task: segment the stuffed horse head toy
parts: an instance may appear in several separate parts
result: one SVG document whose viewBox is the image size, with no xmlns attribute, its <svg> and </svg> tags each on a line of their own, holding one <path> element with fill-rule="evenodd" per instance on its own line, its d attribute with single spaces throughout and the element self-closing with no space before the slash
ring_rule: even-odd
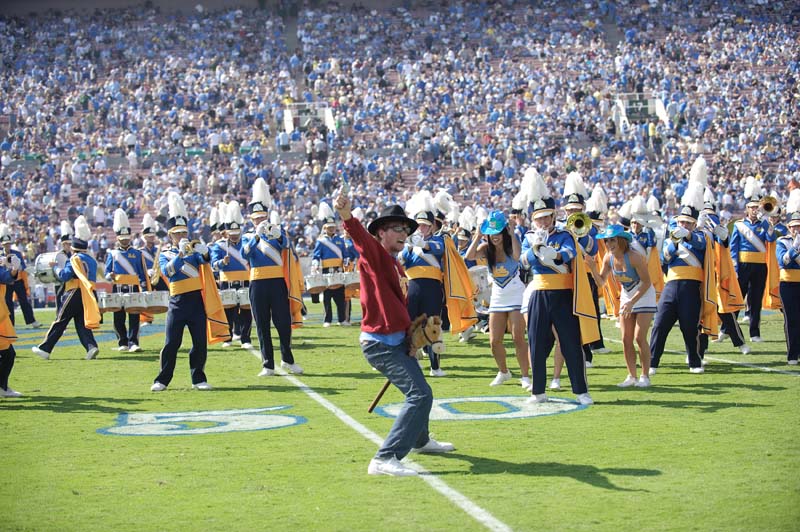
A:
<svg viewBox="0 0 800 532">
<path fill-rule="evenodd" d="M 444 350 L 444 344 L 442 340 L 442 321 L 440 317 L 436 316 L 429 317 L 423 313 L 413 321 L 409 329 L 410 343 L 410 348 L 409 352 L 414 355 L 422 348 L 430 345 L 434 353 L 441 354 Z"/>
</svg>

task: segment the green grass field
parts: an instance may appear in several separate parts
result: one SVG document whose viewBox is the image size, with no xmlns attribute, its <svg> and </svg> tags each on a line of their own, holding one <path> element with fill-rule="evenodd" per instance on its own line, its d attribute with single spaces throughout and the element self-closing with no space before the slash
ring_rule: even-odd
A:
<svg viewBox="0 0 800 532">
<path fill-rule="evenodd" d="M 143 353 L 115 353 L 109 318 L 103 328 L 100 358 L 87 362 L 72 329 L 45 362 L 29 351 L 46 333 L 19 327 L 18 357 L 10 385 L 26 396 L 0 400 L 1 530 L 63 531 L 186 530 L 561 530 L 796 530 L 800 514 L 800 422 L 800 370 L 786 365 L 781 315 L 766 315 L 762 331 L 766 341 L 745 357 L 728 342 L 712 345 L 705 375 L 689 375 L 682 354 L 666 354 L 651 389 L 615 387 L 626 375 L 616 328 L 606 320 L 602 327 L 613 353 L 595 357 L 595 367 L 587 371 L 595 405 L 557 415 L 533 416 L 538 406 L 517 405 L 524 393 L 515 379 L 496 389 L 488 386 L 496 372 L 485 334 L 465 345 L 450 337 L 443 365 L 449 376 L 431 381 L 437 399 L 451 400 L 436 412 L 450 411 L 450 420 L 432 420 L 431 430 L 437 439 L 454 442 L 458 450 L 446 456 L 411 455 L 411 459 L 428 473 L 417 478 L 368 477 L 366 466 L 392 421 L 387 416 L 367 413 L 367 407 L 384 380 L 365 363 L 357 343 L 358 327 L 322 329 L 319 305 L 311 305 L 308 324 L 295 332 L 295 358 L 307 370 L 303 376 L 258 378 L 259 359 L 240 348 L 211 347 L 206 370 L 214 392 L 191 390 L 187 356 L 188 334 L 169 390 L 158 394 L 149 392 L 163 340 L 163 318 L 141 338 Z M 380 404 L 388 411 L 402 396 L 392 388 Z M 679 330 L 673 330 L 667 349 L 683 350 Z M 571 392 L 549 394 L 565 401 L 554 406 L 574 406 Z M 144 433 L 152 429 L 168 435 L 118 435 L 113 430 Z M 462 400 L 483 397 L 501 397 L 486 401 Z M 39 311 L 40 322 L 53 316 Z M 169 413 L 195 413 L 170 418 Z M 243 409 L 273 409 L 235 413 Z"/>
</svg>

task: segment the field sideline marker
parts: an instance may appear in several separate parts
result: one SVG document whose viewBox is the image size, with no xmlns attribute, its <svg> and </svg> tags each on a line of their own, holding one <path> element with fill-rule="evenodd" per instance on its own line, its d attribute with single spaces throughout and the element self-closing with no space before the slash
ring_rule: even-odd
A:
<svg viewBox="0 0 800 532">
<path fill-rule="evenodd" d="M 422 466 L 407 458 L 404 463 L 420 473 L 420 478 L 487 529 L 500 532 L 511 532 L 511 528 L 465 496 L 451 487 L 442 480 L 432 474 Z M 276 367 L 276 373 L 285 378 L 347 425 L 367 439 L 379 446 L 383 443 L 383 439 L 337 406 L 319 394 L 295 377 L 282 371 L 278 372 Z M 261 361 L 260 351 L 253 349 L 249 352 Z"/>
</svg>

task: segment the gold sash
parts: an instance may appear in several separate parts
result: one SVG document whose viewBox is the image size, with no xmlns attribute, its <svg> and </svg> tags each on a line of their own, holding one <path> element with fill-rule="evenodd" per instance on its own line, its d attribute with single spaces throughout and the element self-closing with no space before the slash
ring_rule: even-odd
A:
<svg viewBox="0 0 800 532">
<path fill-rule="evenodd" d="M 477 315 L 473 302 L 473 295 L 476 290 L 464 260 L 457 251 L 454 241 L 449 237 L 444 237 L 445 251 L 443 258 L 444 273 L 443 278 L 446 305 L 451 326 L 451 334 L 455 335 L 462 332 L 477 322 Z"/>
<path fill-rule="evenodd" d="M 766 309 L 779 310 L 783 307 L 779 292 L 780 274 L 780 269 L 777 260 L 776 252 L 777 242 L 767 242 L 766 245 L 767 250 L 766 255 L 767 273 L 766 288 L 764 291 L 762 307 Z"/>
<path fill-rule="evenodd" d="M 585 263 L 585 254 L 574 235 L 570 234 L 573 239 L 576 251 L 576 255 L 573 261 L 573 314 L 579 318 L 581 341 L 582 345 L 590 344 L 600 340 L 600 335 L 596 310 L 592 296 L 591 289 L 588 279 L 588 269 Z"/>
<path fill-rule="evenodd" d="M 729 249 L 719 245 L 715 245 L 715 263 L 717 278 L 719 313 L 730 313 L 743 310 L 745 306 Z"/>
<path fill-rule="evenodd" d="M 73 270 L 79 281 L 78 287 L 81 293 L 84 313 L 84 320 L 86 328 L 92 330 L 99 329 L 101 316 L 98 305 L 93 292 L 93 283 L 89 281 L 83 269 L 83 264 L 76 253 L 70 259 Z"/>
<path fill-rule="evenodd" d="M 10 319 L 10 313 L 7 305 L 3 304 L 0 307 L 0 350 L 7 350 L 18 339 L 13 325 Z M 3 301 L 5 297 L 6 291 L 8 289 L 7 285 L 2 284 L 0 287 L 0 301 Z"/>
<path fill-rule="evenodd" d="M 214 344 L 231 340 L 228 324 L 216 283 L 214 279 L 212 270 L 209 264 L 204 263 L 200 265 L 201 292 L 207 319 L 207 339 L 209 344 Z"/>
</svg>

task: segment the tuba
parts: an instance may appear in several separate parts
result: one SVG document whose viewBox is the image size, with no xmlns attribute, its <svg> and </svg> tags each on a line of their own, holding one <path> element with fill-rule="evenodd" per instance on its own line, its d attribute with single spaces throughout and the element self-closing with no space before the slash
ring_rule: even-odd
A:
<svg viewBox="0 0 800 532">
<path fill-rule="evenodd" d="M 566 221 L 566 229 L 575 235 L 576 237 L 581 238 L 589 234 L 592 227 L 592 219 L 584 212 L 578 212 L 570 215 Z"/>
</svg>

